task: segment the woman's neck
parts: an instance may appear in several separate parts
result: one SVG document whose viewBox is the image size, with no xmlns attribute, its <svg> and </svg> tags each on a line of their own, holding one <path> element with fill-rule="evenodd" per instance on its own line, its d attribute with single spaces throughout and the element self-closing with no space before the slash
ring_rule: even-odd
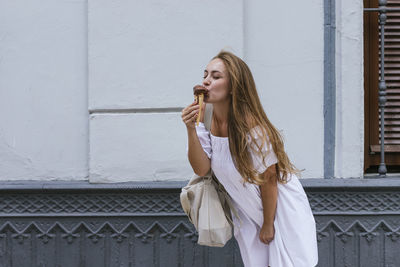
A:
<svg viewBox="0 0 400 267">
<path fill-rule="evenodd" d="M 228 122 L 229 104 L 229 102 L 224 102 L 226 103 L 217 103 L 213 104 L 213 116 L 218 125 L 226 125 Z"/>
</svg>

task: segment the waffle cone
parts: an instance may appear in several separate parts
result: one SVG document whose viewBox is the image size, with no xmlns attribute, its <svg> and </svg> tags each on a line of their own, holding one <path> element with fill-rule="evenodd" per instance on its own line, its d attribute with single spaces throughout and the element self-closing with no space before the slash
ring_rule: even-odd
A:
<svg viewBox="0 0 400 267">
<path fill-rule="evenodd" d="M 203 101 L 204 97 L 204 94 L 199 94 L 198 97 L 198 102 L 200 109 L 199 107 L 199 112 L 197 117 L 196 124 L 198 126 L 200 121 L 202 110 Z"/>
</svg>

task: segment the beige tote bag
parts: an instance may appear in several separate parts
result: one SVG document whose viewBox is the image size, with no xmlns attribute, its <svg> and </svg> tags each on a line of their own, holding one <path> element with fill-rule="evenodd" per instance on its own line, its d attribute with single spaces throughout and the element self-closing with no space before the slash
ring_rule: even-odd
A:
<svg viewBox="0 0 400 267">
<path fill-rule="evenodd" d="M 224 189 L 218 188 L 218 184 L 211 175 L 205 176 L 201 177 L 201 176 L 194 175 L 187 186 L 183 187 L 180 197 L 183 210 L 187 214 L 189 219 L 195 227 L 198 233 L 198 244 L 207 246 L 222 247 L 232 238 L 232 224 L 228 196 Z M 209 173 L 211 174 L 211 169 Z"/>
</svg>

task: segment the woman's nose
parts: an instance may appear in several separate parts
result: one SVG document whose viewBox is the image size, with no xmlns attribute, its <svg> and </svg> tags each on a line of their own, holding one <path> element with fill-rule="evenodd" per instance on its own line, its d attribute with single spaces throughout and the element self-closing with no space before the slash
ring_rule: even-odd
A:
<svg viewBox="0 0 400 267">
<path fill-rule="evenodd" d="M 210 83 L 209 79 L 207 78 L 206 77 L 203 81 L 203 85 L 209 85 Z"/>
</svg>

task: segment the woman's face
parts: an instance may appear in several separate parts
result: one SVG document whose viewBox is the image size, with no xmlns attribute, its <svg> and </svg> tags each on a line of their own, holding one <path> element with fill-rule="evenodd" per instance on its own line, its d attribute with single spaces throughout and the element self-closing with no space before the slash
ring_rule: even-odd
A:
<svg viewBox="0 0 400 267">
<path fill-rule="evenodd" d="M 230 98 L 229 85 L 229 80 L 227 72 L 224 64 L 222 60 L 217 58 L 210 61 L 206 68 L 204 72 L 203 85 L 208 91 L 208 97 L 205 98 L 205 102 L 210 103 L 215 103 L 225 101 Z"/>
</svg>

